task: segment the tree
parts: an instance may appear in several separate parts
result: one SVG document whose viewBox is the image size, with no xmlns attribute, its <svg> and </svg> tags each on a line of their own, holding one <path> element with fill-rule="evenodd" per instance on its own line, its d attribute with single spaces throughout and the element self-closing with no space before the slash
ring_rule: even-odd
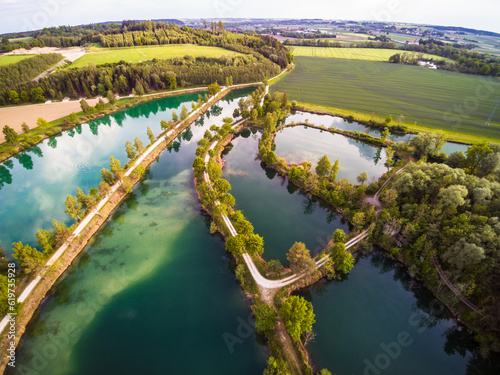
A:
<svg viewBox="0 0 500 375">
<path fill-rule="evenodd" d="M 185 120 L 188 116 L 188 111 L 187 107 L 183 105 L 182 108 L 181 112 L 180 117 L 181 120 Z"/>
<path fill-rule="evenodd" d="M 101 181 L 98 186 L 98 189 L 100 196 L 105 196 L 108 192 L 110 190 L 110 186 L 107 182 L 103 181 Z M 111 174 L 109 171 L 108 172 Z M 112 179 L 112 174 L 111 177 Z"/>
<path fill-rule="evenodd" d="M 254 121 L 256 120 L 258 116 L 258 112 L 257 109 L 253 108 L 255 109 L 252 109 L 251 113 L 251 117 Z"/>
<path fill-rule="evenodd" d="M 90 106 L 87 102 L 86 100 L 82 99 L 80 102 L 80 106 L 82 110 L 85 114 L 88 114 L 92 112 L 92 110 Z"/>
<path fill-rule="evenodd" d="M 179 115 L 177 115 L 175 110 L 173 110 L 172 113 L 172 121 L 174 121 L 174 123 L 177 123 L 179 119 L 178 116 Z"/>
<path fill-rule="evenodd" d="M 70 195 L 69 194 L 65 202 L 65 213 L 75 220 L 81 220 L 81 217 L 85 212 L 83 208 L 81 203 L 77 198 Z"/>
<path fill-rule="evenodd" d="M 21 126 L 23 132 L 27 134 L 29 133 L 30 129 L 28 125 L 27 126 L 26 122 L 23 122 Z"/>
<path fill-rule="evenodd" d="M 485 258 L 485 252 L 483 248 L 471 243 L 467 243 L 465 238 L 460 238 L 457 242 L 448 249 L 443 255 L 443 259 L 450 264 L 460 271 L 470 266 L 478 263 Z"/>
<path fill-rule="evenodd" d="M 246 247 L 249 253 L 252 254 L 262 254 L 264 251 L 264 238 L 257 234 L 250 234 L 248 238 L 246 243 Z"/>
<path fill-rule="evenodd" d="M 465 200 L 468 194 L 468 191 L 466 187 L 462 185 L 450 185 L 439 192 L 437 197 L 439 201 L 443 206 L 448 207 L 458 207 L 464 205 L 466 201 Z"/>
<path fill-rule="evenodd" d="M 391 147 L 387 147 L 385 150 L 386 160 L 386 165 L 389 171 L 394 164 L 393 156 L 394 152 Z"/>
<path fill-rule="evenodd" d="M 273 152 L 275 151 L 269 151 L 266 156 L 266 162 L 271 165 L 275 164 L 277 161 L 277 155 Z"/>
<path fill-rule="evenodd" d="M 17 143 L 18 135 L 15 130 L 7 125 L 6 124 L 3 128 L 2 132 L 3 132 L 6 142 L 10 144 L 15 144 Z"/>
<path fill-rule="evenodd" d="M 147 126 L 147 134 L 149 141 L 150 139 L 150 144 L 153 144 L 155 142 L 156 138 L 153 132 L 150 128 L 151 127 Z"/>
<path fill-rule="evenodd" d="M 357 177 L 357 181 L 363 186 L 364 186 L 364 184 L 368 179 L 368 173 L 366 171 L 362 171 Z"/>
<path fill-rule="evenodd" d="M 110 167 L 111 171 L 113 174 L 113 180 L 115 181 L 120 180 L 123 174 L 123 170 L 121 169 L 121 165 L 120 161 L 111 156 L 110 159 Z"/>
<path fill-rule="evenodd" d="M 220 87 L 218 83 L 216 82 L 214 83 L 209 85 L 208 88 L 208 95 L 211 96 L 215 95 L 220 91 Z"/>
<path fill-rule="evenodd" d="M 386 127 L 382 133 L 381 138 L 381 139 L 385 141 L 389 135 L 390 133 L 389 129 L 387 128 Z"/>
<path fill-rule="evenodd" d="M 131 142 L 127 141 L 125 147 L 126 145 L 126 151 L 128 159 L 133 160 L 135 159 L 137 155 L 136 156 L 136 151 L 134 148 L 134 147 Z"/>
<path fill-rule="evenodd" d="M 108 90 L 106 96 L 110 104 L 112 104 L 112 105 L 116 103 L 117 99 L 115 95 L 112 90 Z"/>
<path fill-rule="evenodd" d="M 113 184 L 114 180 L 113 174 L 108 169 L 104 168 L 102 169 L 101 170 L 101 177 L 103 181 L 104 182 L 108 184 L 108 186 Z"/>
<path fill-rule="evenodd" d="M 346 236 L 345 232 L 341 229 L 336 229 L 334 233 L 332 235 L 332 241 L 336 243 L 345 243 L 346 241 Z"/>
<path fill-rule="evenodd" d="M 255 322 L 255 327 L 257 331 L 263 333 L 267 333 L 271 332 L 274 328 L 277 322 L 277 314 L 272 307 L 264 303 L 259 303 L 261 304 L 253 305 L 252 307 L 256 321 Z"/>
<path fill-rule="evenodd" d="M 416 136 L 410 140 L 409 145 L 415 149 L 415 155 L 419 158 L 430 156 L 436 156 L 444 145 L 446 138 L 445 134 L 441 132 L 436 133 L 420 133 Z"/>
<path fill-rule="evenodd" d="M 315 322 L 315 316 L 313 312 L 313 307 L 311 303 L 300 296 L 289 296 L 283 303 L 283 304 L 279 310 L 279 315 L 283 320 L 288 333 L 296 340 L 300 340 L 300 337 L 303 332 L 307 332 L 312 330 L 312 326 Z"/>
<path fill-rule="evenodd" d="M 44 92 L 42 88 L 38 87 L 39 88 L 33 88 L 31 91 L 31 101 L 34 103 L 41 103 L 46 101 L 45 97 L 44 96 Z"/>
<path fill-rule="evenodd" d="M 135 88 L 134 88 L 138 96 L 143 96 L 145 93 L 144 87 L 143 87 L 142 83 L 138 80 L 136 83 Z"/>
<path fill-rule="evenodd" d="M 488 155 L 493 153 L 493 151 L 486 142 L 481 142 L 481 143 L 471 146 L 467 149 L 466 154 L 466 158 L 465 163 L 467 172 L 471 174 L 476 174 L 479 168 Z"/>
<path fill-rule="evenodd" d="M 226 241 L 225 245 L 227 251 L 232 254 L 236 256 L 240 255 L 244 252 L 246 243 L 246 238 L 242 235 L 238 234 L 237 236 L 233 237 L 229 237 Z"/>
<path fill-rule="evenodd" d="M 388 125 L 393 121 L 392 116 L 390 115 L 388 115 L 386 119 L 384 121 L 385 124 Z"/>
<path fill-rule="evenodd" d="M 296 273 L 303 273 L 310 274 L 316 271 L 316 264 L 311 257 L 310 252 L 306 247 L 304 243 L 300 242 L 296 242 L 290 249 L 287 255 L 287 258 L 290 263 L 290 268 Z"/>
<path fill-rule="evenodd" d="M 13 257 L 19 261 L 19 265 L 26 274 L 29 274 L 35 271 L 43 265 L 44 259 L 43 254 L 36 249 L 31 247 L 27 244 L 23 246 L 22 242 L 18 242 L 13 244 Z"/>
<path fill-rule="evenodd" d="M 351 221 L 351 222 L 354 226 L 356 231 L 362 228 L 364 224 L 365 220 L 365 214 L 362 212 L 357 212 L 353 217 Z"/>
<path fill-rule="evenodd" d="M 331 169 L 331 163 L 327 155 L 323 155 L 320 159 L 315 169 L 317 175 L 321 177 L 325 177 L 329 175 L 330 175 Z"/>
<path fill-rule="evenodd" d="M 223 179 L 219 179 L 215 181 L 214 186 L 215 190 L 222 194 L 224 194 L 229 191 L 231 190 L 231 186 L 229 182 L 227 180 Z"/>
<path fill-rule="evenodd" d="M 332 248 L 331 251 L 331 257 L 336 269 L 340 272 L 344 274 L 349 273 L 354 266 L 354 259 L 351 253 L 347 251 L 344 243 L 337 242 Z"/>
<path fill-rule="evenodd" d="M 205 170 L 205 163 L 203 159 L 199 157 L 196 157 L 193 162 L 192 166 L 194 170 L 195 175 L 201 175 Z"/>
<path fill-rule="evenodd" d="M 398 194 L 397 190 L 391 188 L 387 188 L 389 189 L 386 189 L 381 193 L 380 198 L 381 202 L 387 207 L 391 206 L 396 200 L 398 196 Z"/>
<path fill-rule="evenodd" d="M 35 236 L 37 240 L 38 245 L 42 248 L 46 255 L 47 254 L 53 251 L 55 245 L 55 239 L 52 234 L 52 232 L 47 230 L 41 229 L 37 229 Z"/>
<path fill-rule="evenodd" d="M 145 148 L 144 147 L 142 141 L 137 137 L 135 137 L 134 142 L 135 150 L 136 148 L 137 152 L 139 155 L 143 153 Z"/>
</svg>

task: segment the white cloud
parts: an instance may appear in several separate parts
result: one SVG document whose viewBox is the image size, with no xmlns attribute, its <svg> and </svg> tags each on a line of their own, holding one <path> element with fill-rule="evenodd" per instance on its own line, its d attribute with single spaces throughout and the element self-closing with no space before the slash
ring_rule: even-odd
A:
<svg viewBox="0 0 500 375">
<path fill-rule="evenodd" d="M 500 3 L 496 0 L 478 0 L 474 2 L 463 0 L 422 0 L 418 1 L 410 0 L 353 0 L 349 2 L 342 0 L 313 0 L 306 2 L 302 0 L 275 1 L 261 0 L 186 0 L 182 1 L 132 0 L 88 0 L 84 2 L 75 0 L 0 0 L 0 32 L 21 31 L 27 22 L 37 26 L 51 26 L 109 21 L 119 21 L 124 19 L 230 17 L 255 18 L 324 18 L 361 20 L 380 19 L 393 21 L 461 26 L 500 32 L 500 24 L 497 20 L 497 16 L 500 12 Z"/>
</svg>

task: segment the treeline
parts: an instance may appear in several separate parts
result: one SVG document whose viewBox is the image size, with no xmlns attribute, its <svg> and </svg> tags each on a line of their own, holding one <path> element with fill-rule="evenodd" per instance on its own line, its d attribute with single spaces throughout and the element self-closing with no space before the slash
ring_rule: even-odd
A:
<svg viewBox="0 0 500 375">
<path fill-rule="evenodd" d="M 8 52 L 20 48 L 30 49 L 32 47 L 67 47 L 84 45 L 92 41 L 95 36 L 106 31 L 121 27 L 121 25 L 112 23 L 110 24 L 93 24 L 77 26 L 64 26 L 44 28 L 44 29 L 26 33 L 10 34 L 4 37 L 0 44 L 0 51 L 4 51 Z M 13 38 L 30 37 L 35 38 L 28 43 L 24 41 L 9 40 L 9 37 Z"/>
<path fill-rule="evenodd" d="M 52 53 L 48 54 L 33 55 L 34 56 L 9 65 L 0 66 L 0 92 L 16 86 L 23 82 L 29 81 L 33 79 L 43 72 L 63 59 L 61 54 Z M 29 100 L 26 96 L 23 100 Z"/>
<path fill-rule="evenodd" d="M 462 320 L 475 326 L 481 332 L 475 336 L 484 351 L 500 349 L 500 292 L 500 186 L 499 182 L 500 146 L 483 143 L 469 147 L 465 154 L 461 152 L 452 153 L 448 158 L 438 153 L 445 140 L 444 135 L 420 134 L 410 142 L 409 147 L 401 144 L 394 147 L 400 151 L 409 151 L 422 160 L 417 163 L 411 163 L 390 187 L 383 192 L 380 198 L 384 206 L 375 230 L 378 244 L 388 250 L 396 257 L 405 260 L 411 275 L 420 277 L 446 303 L 461 310 L 458 306 L 460 297 L 464 296 L 479 308 L 482 313 L 470 312 L 459 315 Z M 447 277 L 460 293 L 456 296 L 441 280 L 435 263 L 445 270 Z M 445 163 L 428 163 L 425 159 L 442 159 Z M 391 234 L 395 234 L 399 243 L 395 243 Z"/>
<path fill-rule="evenodd" d="M 279 66 L 264 58 L 258 60 L 253 56 L 247 55 L 235 57 L 223 57 L 216 59 L 200 57 L 196 58 L 190 57 L 154 61 L 135 64 L 119 63 L 96 67 L 90 66 L 78 69 L 63 70 L 49 75 L 38 82 L 27 82 L 5 91 L 0 96 L 0 105 L 15 104 L 10 99 L 15 91 L 20 96 L 33 90 L 39 89 L 43 91 L 45 98 L 56 99 L 61 99 L 66 96 L 76 99 L 83 96 L 90 98 L 100 94 L 106 96 L 109 91 L 116 92 L 122 95 L 128 95 L 133 89 L 139 96 L 154 90 L 174 89 L 199 85 L 206 86 L 215 82 L 225 83 L 230 80 L 233 84 L 260 81 L 280 73 Z"/>
<path fill-rule="evenodd" d="M 268 28 L 266 29 L 260 30 L 257 32 L 258 34 L 279 35 L 283 37 L 301 39 L 306 39 L 327 38 L 334 38 L 338 37 L 335 34 L 318 32 L 306 32 L 290 31 L 276 30 L 272 28 Z"/>
<path fill-rule="evenodd" d="M 442 65 L 443 69 L 465 73 L 485 75 L 500 76 L 500 57 L 498 57 L 469 50 L 458 44 L 453 45 L 432 39 L 426 40 L 421 39 L 419 45 L 402 45 L 400 48 L 404 50 L 432 54 L 454 60 L 454 62 Z"/>
</svg>

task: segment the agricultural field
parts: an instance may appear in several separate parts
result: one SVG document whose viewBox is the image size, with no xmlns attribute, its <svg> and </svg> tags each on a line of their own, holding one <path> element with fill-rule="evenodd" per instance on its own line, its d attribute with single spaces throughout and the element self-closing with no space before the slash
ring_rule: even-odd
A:
<svg viewBox="0 0 500 375">
<path fill-rule="evenodd" d="M 33 57 L 35 55 L 0 55 L 0 66 L 8 65 L 11 64 L 16 63 L 27 58 Z"/>
<path fill-rule="evenodd" d="M 94 62 L 96 65 L 108 63 L 115 63 L 123 60 L 127 62 L 138 63 L 136 62 L 151 60 L 155 58 L 160 59 L 170 59 L 178 56 L 182 57 L 186 55 L 212 57 L 218 58 L 224 55 L 239 55 L 239 53 L 221 48 L 208 46 L 190 45 L 173 45 L 151 46 L 106 49 L 93 47 L 90 52 L 78 59 L 72 64 L 67 67 L 72 68 L 82 67 Z"/>
<path fill-rule="evenodd" d="M 445 130 L 453 138 L 465 141 L 478 141 L 479 136 L 492 141 L 500 142 L 500 106 L 496 112 L 489 126 L 485 124 L 500 98 L 500 80 L 445 71 L 438 71 L 420 67 L 376 62 L 306 57 L 296 57 L 294 70 L 272 86 L 272 91 L 286 91 L 290 100 L 326 106 L 384 118 L 390 114 L 396 122 L 400 119 L 404 123 L 411 125 L 417 122 L 420 127 Z"/>
<path fill-rule="evenodd" d="M 397 53 L 402 53 L 405 51 L 399 51 L 391 49 L 358 48 L 336 48 L 296 46 L 292 48 L 292 53 L 296 56 L 331 58 L 342 59 L 362 60 L 375 61 L 388 61 L 390 57 Z M 422 54 L 423 58 L 427 59 L 442 60 L 446 60 L 445 58 L 434 55 Z M 413 55 L 419 55 L 416 51 Z"/>
</svg>

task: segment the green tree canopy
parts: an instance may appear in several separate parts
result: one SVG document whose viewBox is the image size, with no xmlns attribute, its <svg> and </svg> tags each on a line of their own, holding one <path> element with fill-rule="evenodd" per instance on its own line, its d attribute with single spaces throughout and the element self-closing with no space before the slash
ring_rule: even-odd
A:
<svg viewBox="0 0 500 375">
<path fill-rule="evenodd" d="M 296 242 L 290 249 L 287 255 L 287 258 L 290 263 L 290 268 L 296 273 L 300 273 L 305 272 L 306 274 L 310 274 L 316 271 L 316 264 L 312 258 L 311 259 L 310 251 L 307 249 L 305 244 L 301 242 Z"/>
<path fill-rule="evenodd" d="M 300 340 L 300 335 L 304 332 L 312 331 L 312 326 L 315 322 L 315 317 L 312 304 L 300 296 L 289 296 L 283 303 L 283 304 L 279 310 L 279 315 L 283 320 L 288 333 L 296 340 Z"/>
<path fill-rule="evenodd" d="M 317 175 L 321 177 L 326 177 L 330 175 L 332 166 L 330 161 L 327 155 L 323 155 L 320 159 L 315 169 Z"/>
</svg>

